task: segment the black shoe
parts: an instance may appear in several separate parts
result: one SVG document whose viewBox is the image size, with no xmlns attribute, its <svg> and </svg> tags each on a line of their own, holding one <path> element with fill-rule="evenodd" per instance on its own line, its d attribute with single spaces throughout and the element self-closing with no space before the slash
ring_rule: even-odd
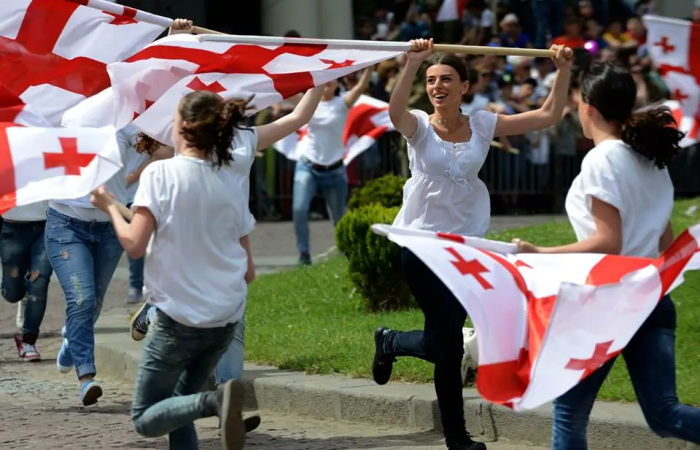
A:
<svg viewBox="0 0 700 450">
<path fill-rule="evenodd" d="M 389 333 L 393 330 L 385 327 L 380 327 L 374 332 L 375 346 L 375 353 L 372 366 L 372 376 L 375 382 L 380 385 L 386 385 L 390 380 L 393 368 L 393 363 L 396 361 L 394 355 L 386 352 L 385 349 L 386 348 L 385 343 Z"/>
<path fill-rule="evenodd" d="M 311 257 L 309 253 L 301 253 L 297 264 L 299 266 L 308 266 L 312 265 Z"/>
<path fill-rule="evenodd" d="M 245 430 L 245 434 L 253 431 L 259 427 L 261 423 L 261 419 L 260 414 L 254 413 L 249 415 L 244 415 L 243 421 Z"/>
<path fill-rule="evenodd" d="M 468 436 L 464 439 L 457 442 L 446 442 L 448 450 L 487 450 L 486 445 L 482 442 L 476 442 L 471 439 L 471 436 L 467 435 Z"/>
</svg>

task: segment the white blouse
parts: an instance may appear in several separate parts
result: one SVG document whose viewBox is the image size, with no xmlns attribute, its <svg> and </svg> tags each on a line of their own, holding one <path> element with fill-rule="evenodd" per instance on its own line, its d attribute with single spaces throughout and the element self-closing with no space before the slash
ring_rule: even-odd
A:
<svg viewBox="0 0 700 450">
<path fill-rule="evenodd" d="M 470 117 L 472 136 L 468 142 L 453 143 L 442 140 L 435 131 L 430 123 L 428 114 L 418 109 L 410 112 L 416 117 L 418 124 L 417 130 L 412 137 L 407 137 L 409 162 L 412 176 L 406 183 L 404 187 L 402 207 L 394 222 L 394 226 L 452 233 L 483 238 L 490 224 L 490 198 L 485 184 L 478 178 L 478 174 L 487 156 L 497 123 L 497 115 L 486 111 L 480 111 Z"/>
</svg>

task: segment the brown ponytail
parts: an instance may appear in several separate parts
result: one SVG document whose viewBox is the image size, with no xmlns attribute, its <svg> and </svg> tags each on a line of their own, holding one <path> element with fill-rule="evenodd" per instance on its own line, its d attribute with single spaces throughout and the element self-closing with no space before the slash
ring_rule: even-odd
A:
<svg viewBox="0 0 700 450">
<path fill-rule="evenodd" d="M 135 149 L 138 153 L 146 153 L 151 156 L 157 149 L 163 145 L 159 142 L 142 132 L 138 132 L 136 140 Z"/>
<path fill-rule="evenodd" d="M 253 97 L 250 97 L 246 100 L 238 99 L 224 100 L 216 94 L 208 91 L 196 91 L 185 96 L 180 103 L 179 111 L 184 122 L 181 133 L 187 143 L 191 146 L 210 155 L 215 166 L 229 165 L 234 160 L 230 149 L 236 128 L 245 120 L 245 112 L 250 109 L 249 104 Z"/>
<path fill-rule="evenodd" d="M 650 109 L 633 113 L 622 127 L 622 140 L 638 153 L 646 157 L 660 169 L 667 167 L 671 160 L 680 154 L 682 150 L 679 144 L 685 135 L 677 129 L 678 125 L 668 107 L 657 107 Z"/>
</svg>

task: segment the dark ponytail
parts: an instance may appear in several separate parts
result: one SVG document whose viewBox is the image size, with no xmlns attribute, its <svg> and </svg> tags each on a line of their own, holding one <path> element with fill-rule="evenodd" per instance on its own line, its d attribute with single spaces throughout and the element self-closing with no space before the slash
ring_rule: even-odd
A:
<svg viewBox="0 0 700 450">
<path fill-rule="evenodd" d="M 181 134 L 188 144 L 210 156 L 215 166 L 229 165 L 234 160 L 230 149 L 235 131 L 239 124 L 245 120 L 245 112 L 250 109 L 249 104 L 253 97 L 249 97 L 247 100 L 237 99 L 224 100 L 215 93 L 207 91 L 195 91 L 185 96 L 180 103 L 179 112 L 184 123 L 182 127 Z"/>
<path fill-rule="evenodd" d="M 164 145 L 142 132 L 138 132 L 136 139 L 135 150 L 139 153 L 146 153 L 151 156 L 158 148 Z"/>
<path fill-rule="evenodd" d="M 623 126 L 621 139 L 638 153 L 646 157 L 660 169 L 667 167 L 671 160 L 680 154 L 682 150 L 679 144 L 685 135 L 677 129 L 677 124 L 669 108 L 665 107 L 656 107 L 651 109 L 633 113 Z"/>
<path fill-rule="evenodd" d="M 621 139 L 636 152 L 650 160 L 660 169 L 665 168 L 673 158 L 681 152 L 680 143 L 684 136 L 678 129 L 674 118 L 669 109 L 665 107 L 654 107 L 633 113 L 637 89 L 631 73 L 620 64 L 611 62 L 595 62 L 583 69 L 580 78 L 580 89 L 583 102 L 596 108 L 605 120 L 621 127 Z"/>
</svg>

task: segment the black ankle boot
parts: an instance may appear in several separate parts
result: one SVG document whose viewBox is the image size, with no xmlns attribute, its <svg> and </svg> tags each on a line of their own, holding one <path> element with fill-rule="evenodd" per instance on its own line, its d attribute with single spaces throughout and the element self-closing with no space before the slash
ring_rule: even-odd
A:
<svg viewBox="0 0 700 450">
<path fill-rule="evenodd" d="M 217 389 L 206 391 L 202 393 L 203 399 L 203 403 L 205 411 L 206 416 L 211 417 L 216 416 L 220 417 L 221 413 L 221 406 L 223 402 L 223 395 L 224 393 L 222 389 Z"/>
<path fill-rule="evenodd" d="M 469 434 L 464 438 L 453 441 L 446 441 L 447 449 L 450 450 L 488 450 L 485 444 L 481 442 L 476 442 L 472 440 L 470 435 Z"/>
<path fill-rule="evenodd" d="M 384 327 L 380 327 L 374 332 L 375 344 L 375 353 L 372 368 L 372 376 L 375 382 L 380 385 L 384 385 L 388 383 L 391 377 L 393 368 L 393 364 L 396 360 L 394 355 L 387 351 L 388 347 L 387 344 L 390 338 L 391 329 Z"/>
</svg>

